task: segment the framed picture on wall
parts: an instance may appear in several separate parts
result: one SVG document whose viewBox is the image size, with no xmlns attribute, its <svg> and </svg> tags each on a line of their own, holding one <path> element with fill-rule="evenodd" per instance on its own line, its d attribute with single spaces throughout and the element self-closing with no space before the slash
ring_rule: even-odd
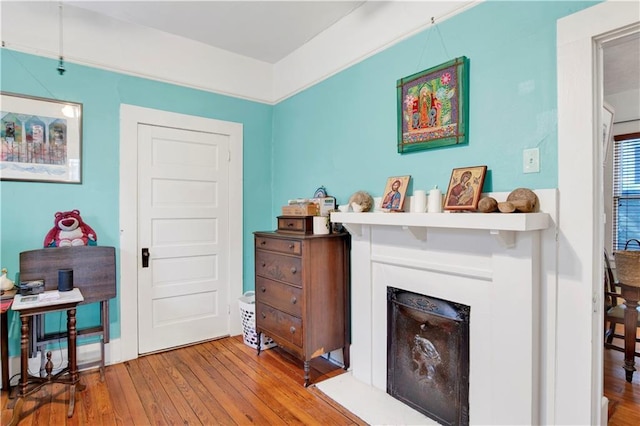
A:
<svg viewBox="0 0 640 426">
<path fill-rule="evenodd" d="M 460 57 L 437 66 L 401 79 L 397 81 L 398 145 L 398 152 L 403 153 L 458 144 L 468 143 L 469 80 L 468 61 L 467 57 Z"/>
<path fill-rule="evenodd" d="M 445 197 L 444 210 L 476 210 L 484 182 L 487 166 L 475 166 L 473 167 L 457 168 L 453 170 L 447 192 Z"/>
<path fill-rule="evenodd" d="M 1 180 L 68 183 L 81 183 L 82 104 L 50 99 L 0 92 L 0 115 L 1 122 L 0 133 L 0 176 Z"/>
<path fill-rule="evenodd" d="M 381 209 L 385 211 L 403 211 L 405 198 L 410 179 L 409 175 L 406 176 L 388 177 L 383 195 L 384 194 L 381 204 Z"/>
</svg>

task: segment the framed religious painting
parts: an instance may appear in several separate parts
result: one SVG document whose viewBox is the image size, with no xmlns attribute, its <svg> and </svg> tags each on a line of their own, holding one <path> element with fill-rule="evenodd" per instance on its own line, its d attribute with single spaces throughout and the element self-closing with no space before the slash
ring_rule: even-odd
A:
<svg viewBox="0 0 640 426">
<path fill-rule="evenodd" d="M 453 169 L 447 192 L 445 197 L 444 210 L 476 210 L 484 182 L 487 166 L 478 166 Z"/>
<path fill-rule="evenodd" d="M 384 211 L 392 211 L 399 212 L 403 211 L 406 194 L 410 179 L 410 175 L 405 176 L 388 177 L 386 185 L 383 193 L 383 197 L 380 208 Z"/>
<path fill-rule="evenodd" d="M 1 92 L 0 127 L 0 178 L 4 180 L 67 183 L 81 183 L 82 104 L 50 99 Z"/>
<path fill-rule="evenodd" d="M 469 79 L 469 60 L 465 57 L 460 57 L 437 66 L 414 74 L 397 81 L 398 140 L 397 147 L 399 153 L 404 153 L 441 147 L 468 143 Z"/>
</svg>

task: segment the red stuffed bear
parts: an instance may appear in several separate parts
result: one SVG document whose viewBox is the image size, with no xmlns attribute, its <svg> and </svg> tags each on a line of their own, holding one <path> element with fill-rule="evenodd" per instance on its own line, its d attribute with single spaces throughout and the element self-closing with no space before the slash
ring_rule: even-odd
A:
<svg viewBox="0 0 640 426">
<path fill-rule="evenodd" d="M 66 246 L 97 245 L 97 237 L 95 231 L 87 224 L 82 219 L 79 210 L 64 212 L 56 212 L 54 222 L 55 226 L 48 232 L 44 240 L 44 247 L 62 247 Z"/>
</svg>

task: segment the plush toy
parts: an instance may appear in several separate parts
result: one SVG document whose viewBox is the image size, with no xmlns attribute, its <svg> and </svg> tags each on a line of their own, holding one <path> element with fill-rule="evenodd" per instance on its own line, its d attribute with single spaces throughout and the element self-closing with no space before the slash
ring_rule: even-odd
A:
<svg viewBox="0 0 640 426">
<path fill-rule="evenodd" d="M 57 212 L 55 215 L 54 226 L 47 234 L 44 240 L 44 247 L 61 247 L 68 246 L 97 245 L 97 237 L 95 231 L 87 224 L 82 219 L 79 210 L 73 210 L 65 212 Z"/>
</svg>

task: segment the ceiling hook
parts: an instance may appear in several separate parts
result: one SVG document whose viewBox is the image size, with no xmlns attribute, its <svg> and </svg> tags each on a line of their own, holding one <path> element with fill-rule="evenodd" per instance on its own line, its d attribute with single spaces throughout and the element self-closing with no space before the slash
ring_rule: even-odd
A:
<svg viewBox="0 0 640 426">
<path fill-rule="evenodd" d="M 56 69 L 59 73 L 62 76 L 66 70 L 64 65 L 63 48 L 63 5 L 61 0 L 58 5 L 59 7 L 59 63 Z"/>
</svg>

